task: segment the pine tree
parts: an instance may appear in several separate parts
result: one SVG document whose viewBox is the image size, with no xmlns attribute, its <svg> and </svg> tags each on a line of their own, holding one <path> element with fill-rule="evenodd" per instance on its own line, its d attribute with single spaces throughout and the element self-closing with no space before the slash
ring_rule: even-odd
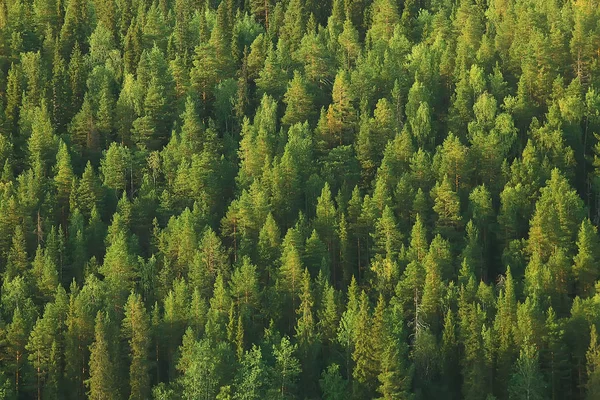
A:
<svg viewBox="0 0 600 400">
<path fill-rule="evenodd" d="M 12 245 L 8 253 L 6 269 L 3 277 L 8 281 L 18 276 L 22 277 L 26 276 L 29 263 L 26 246 L 26 239 L 21 225 L 16 225 L 12 239 Z"/>
<path fill-rule="evenodd" d="M 289 232 L 284 243 L 281 258 L 281 265 L 279 273 L 280 285 L 281 289 L 286 295 L 288 300 L 288 304 L 291 303 L 292 310 L 296 310 L 297 300 L 300 293 L 301 287 L 302 263 L 299 251 L 294 243 L 288 239 Z"/>
<path fill-rule="evenodd" d="M 63 221 L 65 221 L 69 210 L 68 208 L 73 184 L 74 176 L 71 164 L 71 158 L 69 154 L 67 146 L 64 142 L 60 142 L 57 157 L 57 161 L 55 167 L 55 173 L 54 180 L 57 191 L 57 200 L 61 208 L 61 216 Z"/>
<path fill-rule="evenodd" d="M 239 361 L 242 357 L 244 352 L 244 324 L 242 320 L 242 316 L 238 314 L 238 318 L 236 326 L 235 340 L 236 354 Z"/>
<path fill-rule="evenodd" d="M 416 216 L 415 222 L 412 229 L 411 234 L 408 252 L 408 257 L 409 261 L 413 261 L 422 262 L 426 255 L 428 250 L 427 231 L 425 227 L 419 213 Z"/>
<path fill-rule="evenodd" d="M 460 189 L 466 186 L 470 176 L 469 165 L 469 161 L 468 148 L 461 143 L 459 138 L 450 133 L 444 141 L 440 150 L 436 155 L 440 157 L 434 160 L 434 165 L 437 164 L 438 173 L 441 180 L 446 177 L 452 182 L 453 190 L 458 193 Z"/>
<path fill-rule="evenodd" d="M 306 241 L 304 248 L 303 264 L 311 271 L 313 275 L 317 275 L 318 271 L 322 270 L 328 277 L 330 274 L 328 251 L 326 244 L 322 241 L 316 231 L 317 230 L 313 230 L 310 237 Z"/>
<path fill-rule="evenodd" d="M 323 292 L 320 297 L 321 303 L 318 307 L 317 314 L 318 320 L 317 327 L 321 338 L 325 344 L 332 343 L 335 341 L 337 331 L 339 322 L 339 307 L 337 302 L 335 289 L 330 285 L 325 285 L 323 288 Z"/>
<path fill-rule="evenodd" d="M 279 61 L 274 47 L 271 45 L 268 49 L 263 68 L 259 71 L 259 75 L 256 81 L 257 88 L 260 95 L 267 94 L 277 100 L 281 100 L 287 89 L 288 74 Z"/>
<path fill-rule="evenodd" d="M 593 291 L 592 283 L 595 282 L 598 276 L 598 270 L 596 266 L 596 261 L 599 255 L 600 247 L 598 240 L 596 228 L 592 225 L 589 219 L 584 219 L 579 230 L 577 244 L 578 252 L 574 259 L 573 272 L 575 276 L 577 288 L 577 292 L 580 296 L 585 297 L 589 296 Z"/>
<path fill-rule="evenodd" d="M 19 116 L 20 112 L 21 98 L 23 91 L 23 81 L 21 69 L 16 65 L 12 64 L 8 72 L 6 88 L 6 104 L 4 110 L 5 113 L 6 127 L 9 133 L 15 134 L 18 126 Z"/>
<path fill-rule="evenodd" d="M 14 310 L 11 323 L 7 326 L 5 335 L 6 345 L 3 351 L 3 358 L 6 359 L 6 368 L 14 379 L 13 383 L 14 391 L 18 394 L 22 391 L 25 386 L 25 371 L 27 355 L 26 349 L 28 334 L 31 329 L 31 323 L 28 319 L 28 315 L 22 311 L 20 307 L 15 307 Z"/>
<path fill-rule="evenodd" d="M 115 191 L 115 195 L 118 199 L 118 191 L 124 191 L 127 187 L 128 179 L 130 178 L 131 170 L 131 155 L 128 148 L 113 142 L 106 152 L 101 162 L 101 170 L 105 186 Z"/>
<path fill-rule="evenodd" d="M 298 343 L 298 352 L 302 367 L 303 374 L 303 387 L 307 391 L 315 390 L 310 386 L 314 385 L 316 379 L 315 372 L 318 368 L 318 359 L 320 338 L 318 336 L 315 317 L 313 311 L 314 302 L 312 292 L 310 275 L 307 269 L 305 269 L 302 278 L 302 289 L 300 295 L 300 303 L 296 313 L 298 316 L 295 329 L 295 337 Z"/>
<path fill-rule="evenodd" d="M 71 50 L 77 43 L 81 46 L 83 46 L 90 32 L 90 27 L 87 3 L 82 0 L 69 0 L 66 5 L 65 10 L 64 23 L 61 29 L 60 36 L 60 41 L 63 53 L 66 56 L 70 54 Z"/>
<path fill-rule="evenodd" d="M 100 144 L 102 148 L 106 148 L 106 143 L 112 142 L 113 138 L 114 122 L 115 104 L 115 100 L 109 83 L 107 82 L 104 86 L 101 92 L 98 108 L 96 115 L 96 128 L 98 131 Z"/>
<path fill-rule="evenodd" d="M 374 243 L 379 254 L 390 260 L 394 260 L 396 257 L 400 249 L 401 237 L 397 227 L 396 219 L 390 207 L 386 205 L 384 209 L 381 218 L 376 222 L 375 232 L 373 235 Z"/>
<path fill-rule="evenodd" d="M 230 268 L 226 251 L 222 244 L 221 240 L 211 228 L 207 227 L 202 236 L 198 245 L 199 249 L 193 267 L 195 268 L 189 274 L 192 283 L 199 287 L 203 287 L 202 281 L 208 278 L 208 284 L 211 285 L 219 274 L 227 278 L 230 274 Z M 180 262 L 185 263 L 185 257 L 182 257 Z M 189 236 L 180 238 L 186 240 L 190 238 L 190 234 Z"/>
<path fill-rule="evenodd" d="M 462 314 L 460 323 L 461 339 L 465 349 L 461 362 L 463 377 L 462 391 L 464 398 L 471 399 L 484 398 L 486 391 L 486 380 L 487 376 L 484 357 L 482 332 L 483 324 L 483 313 L 479 305 L 472 304 L 464 305 L 464 309 L 458 311 Z"/>
<path fill-rule="evenodd" d="M 301 371 L 300 363 L 295 356 L 297 345 L 292 345 L 287 337 L 284 336 L 278 344 L 273 346 L 273 355 L 275 359 L 274 374 L 274 384 L 271 390 L 272 394 L 280 398 L 289 398 L 295 393 L 297 379 Z"/>
<path fill-rule="evenodd" d="M 455 318 L 455 313 L 449 309 L 446 314 L 444 320 L 444 325 L 442 335 L 441 351 L 442 355 L 441 359 L 443 380 L 445 385 L 445 389 L 454 397 L 458 397 L 460 387 L 458 384 L 460 371 L 456 370 L 456 365 L 458 365 L 459 346 L 457 330 L 457 326 Z"/>
<path fill-rule="evenodd" d="M 404 341 L 403 316 L 399 305 L 395 304 L 391 304 L 384 312 L 384 318 L 383 335 L 381 339 L 380 372 L 378 376 L 379 386 L 376 390 L 382 395 L 381 399 L 397 399 L 399 400 L 412 398 L 410 391 L 411 377 L 411 369 L 405 364 L 408 348 Z"/>
<path fill-rule="evenodd" d="M 545 187 L 540 190 L 541 194 L 535 206 L 535 212 L 530 223 L 528 250 L 532 253 L 538 253 L 544 261 L 549 257 L 553 246 L 560 246 L 568 252 L 573 249 L 578 228 L 583 218 L 583 206 L 581 200 L 558 169 L 554 169 Z"/>
<path fill-rule="evenodd" d="M 209 107 L 209 101 L 212 97 L 214 88 L 218 80 L 218 61 L 217 61 L 214 47 L 210 44 L 202 44 L 196 47 L 194 60 L 193 63 L 194 67 L 190 70 L 190 82 L 193 89 L 200 93 L 204 114 L 208 113 Z"/>
<path fill-rule="evenodd" d="M 592 399 L 597 397 L 600 392 L 600 347 L 598 343 L 598 338 L 595 325 L 591 324 L 590 343 L 586 354 L 587 364 L 587 379 L 586 390 L 587 388 L 586 399 Z"/>
<path fill-rule="evenodd" d="M 356 327 L 355 348 L 352 354 L 352 358 L 355 364 L 352 374 L 353 377 L 359 385 L 354 389 L 357 394 L 361 393 L 365 394 L 371 392 L 371 387 L 375 382 L 379 368 L 377 355 L 374 348 L 381 344 L 376 342 L 382 333 L 378 331 L 371 331 L 372 323 L 372 319 L 367 294 L 363 291 L 360 297 L 360 305 L 356 317 Z"/>
<path fill-rule="evenodd" d="M 518 359 L 515 364 L 515 368 L 509 384 L 509 397 L 511 400 L 524 399 L 529 399 L 533 400 L 546 398 L 545 393 L 545 385 L 544 378 L 539 368 L 537 351 L 530 345 L 526 345 L 521 351 Z"/>
<path fill-rule="evenodd" d="M 441 294 L 444 289 L 444 284 L 442 280 L 444 269 L 444 258 L 446 258 L 445 252 L 449 253 L 448 246 L 439 235 L 431 242 L 430 250 L 423 262 L 425 273 L 425 278 L 421 303 L 420 310 L 423 314 L 424 320 L 433 333 L 437 333 L 439 328 L 439 316 L 441 312 L 441 306 L 440 301 L 442 296 Z"/>
<path fill-rule="evenodd" d="M 322 115 L 318 129 L 321 140 L 328 144 L 328 147 L 334 147 L 338 145 L 348 144 L 352 142 L 353 136 L 355 131 L 357 119 L 356 117 L 357 113 L 353 103 L 354 97 L 350 84 L 350 78 L 347 71 L 341 70 L 336 76 L 333 86 L 332 93 L 332 102 L 329 106 L 326 113 Z"/>
<path fill-rule="evenodd" d="M 60 355 L 56 353 L 56 349 L 62 347 L 62 339 L 60 336 L 64 330 L 65 326 L 67 301 L 65 292 L 61 289 L 57 292 L 57 300 L 53 303 L 47 303 L 45 308 L 43 317 L 38 319 L 30 334 L 26 348 L 29 353 L 28 358 L 36 372 L 37 397 L 40 399 L 43 393 L 49 396 L 58 396 L 58 389 L 57 385 L 61 378 L 61 372 L 58 366 L 61 364 Z"/>
<path fill-rule="evenodd" d="M 210 308 L 207 316 L 206 335 L 209 338 L 214 341 L 225 341 L 226 337 L 226 333 L 227 315 L 231 306 L 231 299 L 230 294 L 226 287 L 222 276 L 218 274 L 214 286 L 213 295 L 210 301 Z"/>
<path fill-rule="evenodd" d="M 324 400 L 341 400 L 347 398 L 346 388 L 348 383 L 342 377 L 339 370 L 340 368 L 338 364 L 330 364 L 322 373 L 322 377 L 319 381 Z"/>
<path fill-rule="evenodd" d="M 66 128 L 68 115 L 70 115 L 69 111 L 70 97 L 70 90 L 69 78 L 67 69 L 67 65 L 64 59 L 61 55 L 59 46 L 56 45 L 53 62 L 51 88 L 52 86 L 51 99 L 50 101 L 53 126 L 56 132 L 63 132 Z"/>
<path fill-rule="evenodd" d="M 560 320 L 558 320 L 556 314 L 552 308 L 548 308 L 545 324 L 546 330 L 544 341 L 548 349 L 540 354 L 542 368 L 546 375 L 551 395 L 556 398 L 560 397 L 571 390 L 569 380 L 569 374 L 568 350 L 564 342 L 565 332 Z"/>
<path fill-rule="evenodd" d="M 43 169 L 41 170 L 46 171 L 52 158 L 55 154 L 55 146 L 56 142 L 51 122 L 46 106 L 34 108 L 31 124 L 31 135 L 28 140 L 29 166 L 34 167 L 39 164 Z"/>
<path fill-rule="evenodd" d="M 286 105 L 285 113 L 281 121 L 285 125 L 290 126 L 298 123 L 302 123 L 308 120 L 311 121 L 313 117 L 313 100 L 311 95 L 309 92 L 307 83 L 302 74 L 295 72 L 293 78 L 290 82 L 287 90 L 284 96 L 283 101 Z"/>
<path fill-rule="evenodd" d="M 510 267 L 507 267 L 506 275 L 504 281 L 504 289 L 500 294 L 498 298 L 498 308 L 494 324 L 494 329 L 496 333 L 498 345 L 497 352 L 497 379 L 500 387 L 508 387 L 507 383 L 509 378 L 512 365 L 517 356 L 515 350 L 515 345 L 514 328 L 516 324 L 517 313 L 517 307 L 515 289 Z"/>
<path fill-rule="evenodd" d="M 71 189 L 70 209 L 77 209 L 85 216 L 91 216 L 91 213 L 94 208 L 101 209 L 102 192 L 101 183 L 99 179 L 96 175 L 90 161 L 88 161 L 78 185 L 75 190 Z"/>
<path fill-rule="evenodd" d="M 72 51 L 69 51 L 64 55 L 65 59 L 70 55 L 70 59 L 68 67 L 69 83 L 70 95 L 71 102 L 70 104 L 72 113 L 74 113 L 82 108 L 84 97 L 86 90 L 86 84 L 88 73 L 88 69 L 84 59 L 84 55 L 81 47 L 84 43 L 76 42 Z"/>
<path fill-rule="evenodd" d="M 97 289 L 98 281 L 92 277 L 80 292 L 76 285 L 72 283 L 66 323 L 67 327 L 67 331 L 65 334 L 65 370 L 67 381 L 71 385 L 76 395 L 82 397 L 86 391 L 86 386 L 84 382 L 87 377 L 86 371 L 88 367 L 89 348 L 94 339 L 94 318 L 98 308 L 98 301 L 93 296 L 93 291 Z"/>
<path fill-rule="evenodd" d="M 436 226 L 439 233 L 450 239 L 456 238 L 456 236 L 462 224 L 462 217 L 460 214 L 460 200 L 457 194 L 453 189 L 447 177 L 444 177 L 441 183 L 438 182 L 431 192 L 432 197 L 434 201 L 433 209 L 436 213 L 438 218 L 437 219 Z"/>
<path fill-rule="evenodd" d="M 352 356 L 355 346 L 355 339 L 357 324 L 357 315 L 359 307 L 359 295 L 358 286 L 354 275 L 348 287 L 347 295 L 348 299 L 346 304 L 346 309 L 341 315 L 337 336 L 337 341 L 343 348 L 345 353 L 344 355 L 346 363 L 345 368 L 346 372 L 349 377 L 352 373 L 352 368 L 351 364 L 352 360 Z"/>
<path fill-rule="evenodd" d="M 268 32 L 269 28 L 269 19 L 272 13 L 273 6 L 270 0 L 253 0 L 249 3 L 251 12 L 261 21 L 264 21 L 265 27 Z"/>
<path fill-rule="evenodd" d="M 376 48 L 382 45 L 385 45 L 385 42 L 389 41 L 394 33 L 394 28 L 397 23 L 400 22 L 400 16 L 395 3 L 388 0 L 378 0 L 373 3 L 371 13 L 373 20 L 367 35 L 369 41 L 372 47 Z"/>
<path fill-rule="evenodd" d="M 32 265 L 32 273 L 36 283 L 39 293 L 46 299 L 50 299 L 55 292 L 59 281 L 58 271 L 55 263 L 50 255 L 48 250 L 43 251 L 39 245 Z"/>
<path fill-rule="evenodd" d="M 331 255 L 333 253 L 334 239 L 334 235 L 336 224 L 336 209 L 332 197 L 330 185 L 326 182 L 317 201 L 316 212 L 315 227 L 320 237 L 324 240 L 327 245 L 328 250 Z M 335 282 L 336 279 L 336 274 L 334 269 L 333 278 Z"/>
<path fill-rule="evenodd" d="M 361 45 L 360 45 L 358 32 L 353 25 L 351 20 L 347 18 L 343 24 L 343 29 L 337 39 L 340 46 L 340 55 L 341 63 L 348 71 L 352 67 L 358 58 L 361 52 Z"/>
<path fill-rule="evenodd" d="M 88 394 L 90 398 L 103 399 L 119 399 L 119 387 L 114 362 L 109 343 L 109 323 L 108 316 L 99 311 L 96 317 L 95 328 L 95 339 L 90 348 L 89 371 L 90 377 L 86 381 L 86 385 L 89 390 Z"/>
<path fill-rule="evenodd" d="M 242 261 L 242 265 L 235 269 L 232 275 L 230 284 L 231 288 L 231 295 L 234 301 L 237 306 L 240 318 L 242 317 L 247 321 L 252 318 L 259 304 L 260 296 L 258 282 L 257 267 L 250 262 L 249 258 L 245 257 Z"/>
<path fill-rule="evenodd" d="M 417 79 L 408 93 L 408 98 L 405 110 L 408 124 L 411 130 L 413 136 L 421 147 L 431 146 L 436 141 L 432 134 L 431 111 L 424 85 Z"/>
<path fill-rule="evenodd" d="M 266 389 L 266 383 L 268 380 L 268 367 L 263 358 L 261 349 L 255 345 L 250 350 L 245 352 L 241 360 L 241 366 L 235 380 L 235 392 L 234 399 L 239 400 L 258 400 L 264 398 Z"/>
<path fill-rule="evenodd" d="M 133 287 L 135 278 L 138 273 L 136 260 L 130 252 L 129 246 L 125 232 L 119 231 L 113 236 L 109 235 L 111 242 L 107 249 L 103 265 L 100 267 L 99 271 L 105 278 L 110 303 L 116 310 L 120 309 L 125 302 L 128 294 Z"/>
<path fill-rule="evenodd" d="M 216 58 L 219 63 L 217 67 L 220 75 L 223 79 L 231 77 L 233 64 L 232 53 L 232 40 L 233 22 L 229 18 L 233 16 L 228 15 L 228 2 L 223 2 L 217 7 L 215 25 L 211 32 L 211 36 L 209 42 L 214 46 Z"/>
<path fill-rule="evenodd" d="M 202 147 L 202 142 L 203 126 L 199 116 L 196 110 L 196 106 L 194 100 L 190 97 L 188 97 L 185 104 L 185 110 L 181 117 L 183 122 L 182 124 L 180 136 L 182 152 L 187 157 L 191 157 L 191 155 L 200 151 Z"/>
<path fill-rule="evenodd" d="M 124 307 L 124 311 L 125 316 L 122 323 L 122 331 L 124 336 L 128 341 L 130 362 L 129 375 L 130 399 L 146 399 L 150 390 L 150 377 L 149 373 L 150 367 L 149 357 L 150 351 L 150 322 L 140 296 L 132 293 L 129 297 Z"/>
<path fill-rule="evenodd" d="M 295 58 L 304 65 L 304 70 L 307 78 L 313 85 L 317 85 L 322 87 L 325 82 L 329 82 L 332 77 L 332 72 L 334 65 L 334 60 L 332 55 L 327 47 L 325 35 L 314 31 L 312 32 L 307 32 L 303 37 Z"/>
<path fill-rule="evenodd" d="M 272 267 L 279 255 L 280 240 L 280 231 L 272 214 L 269 213 L 263 226 L 260 231 L 258 245 L 259 258 L 266 267 L 266 282 L 269 282 L 272 277 L 273 272 Z"/>
</svg>

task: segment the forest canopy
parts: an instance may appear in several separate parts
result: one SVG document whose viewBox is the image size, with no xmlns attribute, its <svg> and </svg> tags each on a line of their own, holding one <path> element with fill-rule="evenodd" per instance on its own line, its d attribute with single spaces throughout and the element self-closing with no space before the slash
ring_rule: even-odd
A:
<svg viewBox="0 0 600 400">
<path fill-rule="evenodd" d="M 600 2 L 591 0 L 0 0 L 0 399 L 229 400 L 289 399 L 484 400 L 600 399 L 600 238 L 596 229 L 600 221 Z"/>
</svg>

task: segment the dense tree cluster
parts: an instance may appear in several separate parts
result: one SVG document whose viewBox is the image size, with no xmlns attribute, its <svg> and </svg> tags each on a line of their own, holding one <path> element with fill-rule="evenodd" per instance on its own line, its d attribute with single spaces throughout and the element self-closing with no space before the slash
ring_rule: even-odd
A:
<svg viewBox="0 0 600 400">
<path fill-rule="evenodd" d="M 468 399 L 600 399 L 600 236 L 600 7 L 594 0 L 0 0 L 0 399 L 327 399 Z"/>
</svg>

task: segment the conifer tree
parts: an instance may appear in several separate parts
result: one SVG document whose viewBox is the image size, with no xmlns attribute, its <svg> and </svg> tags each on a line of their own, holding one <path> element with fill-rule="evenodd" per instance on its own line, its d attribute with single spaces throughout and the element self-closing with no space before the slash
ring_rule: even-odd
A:
<svg viewBox="0 0 600 400">
<path fill-rule="evenodd" d="M 129 373 L 129 399 L 142 399 L 147 398 L 150 388 L 149 362 L 150 346 L 150 322 L 140 296 L 131 293 L 124 307 L 124 311 L 125 316 L 122 323 L 122 330 L 123 334 L 128 341 L 130 362 Z"/>
<path fill-rule="evenodd" d="M 61 372 L 60 368 L 61 360 L 61 354 L 55 350 L 62 348 L 62 340 L 60 336 L 65 327 L 67 301 L 65 292 L 61 288 L 57 293 L 57 298 L 54 303 L 47 303 L 45 308 L 43 317 L 38 319 L 30 334 L 26 348 L 29 353 L 28 358 L 36 372 L 36 377 L 37 397 L 41 398 L 42 394 L 50 396 L 58 396 L 59 392 L 58 383 L 60 379 Z"/>
<path fill-rule="evenodd" d="M 232 275 L 230 284 L 231 286 L 231 295 L 239 311 L 238 312 L 240 317 L 247 321 L 251 319 L 259 304 L 260 296 L 258 282 L 258 276 L 256 266 L 252 264 L 248 258 L 244 257 L 241 266 L 235 269 Z"/>
<path fill-rule="evenodd" d="M 528 248 L 531 253 L 537 252 L 544 260 L 550 256 L 552 246 L 560 246 L 568 252 L 573 249 L 578 226 L 583 218 L 582 212 L 583 210 L 582 203 L 566 179 L 558 170 L 554 169 L 545 187 L 540 190 L 541 194 L 535 206 L 535 212 L 531 220 L 530 225 Z"/>
<path fill-rule="evenodd" d="M 265 27 L 269 31 L 269 19 L 272 12 L 273 6 L 270 0 L 252 0 L 250 3 L 250 7 L 251 11 L 259 20 L 264 21 Z"/>
<path fill-rule="evenodd" d="M 405 363 L 408 348 L 404 341 L 404 330 L 402 322 L 403 319 L 402 312 L 398 304 L 390 304 L 384 312 L 383 336 L 381 338 L 380 372 L 378 376 L 379 386 L 377 390 L 381 395 L 383 399 L 410 399 L 411 370 Z"/>
<path fill-rule="evenodd" d="M 598 339 L 595 325 L 591 325 L 590 342 L 586 355 L 587 363 L 587 379 L 586 390 L 587 388 L 586 399 L 592 399 L 599 394 L 600 384 L 599 375 L 600 371 L 599 367 L 600 363 L 600 348 L 598 344 Z"/>
<path fill-rule="evenodd" d="M 598 271 L 596 267 L 596 261 L 599 254 L 599 245 L 596 228 L 591 223 L 589 219 L 584 219 L 579 230 L 577 244 L 578 252 L 574 259 L 573 272 L 575 276 L 577 288 L 577 293 L 581 296 L 590 295 L 592 290 L 592 284 L 596 279 L 598 275 Z"/>
<path fill-rule="evenodd" d="M 16 133 L 17 126 L 19 119 L 21 101 L 21 97 L 23 92 L 23 80 L 21 71 L 18 65 L 12 64 L 8 72 L 6 88 L 6 104 L 4 108 L 6 126 L 9 132 L 13 134 Z"/>
<path fill-rule="evenodd" d="M 11 323 L 6 328 L 4 339 L 6 343 L 3 350 L 3 357 L 6 361 L 6 368 L 9 372 L 12 380 L 12 386 L 16 394 L 19 394 L 25 386 L 25 377 L 27 354 L 26 350 L 28 333 L 31 329 L 31 322 L 26 314 L 22 311 L 20 307 L 16 307 L 14 310 Z"/>
<path fill-rule="evenodd" d="M 544 379 L 539 368 L 537 351 L 531 345 L 527 345 L 521 350 L 520 355 L 515 365 L 514 371 L 509 386 L 509 399 L 545 399 L 545 384 Z"/>
<path fill-rule="evenodd" d="M 39 164 L 42 168 L 42 171 L 46 171 L 52 158 L 55 154 L 55 137 L 49 115 L 45 105 L 41 107 L 36 107 L 33 113 L 31 124 L 31 135 L 28 141 L 29 163 L 32 168 Z"/>
<path fill-rule="evenodd" d="M 101 170 L 103 177 L 105 186 L 115 191 L 115 196 L 118 197 L 118 191 L 124 191 L 127 187 L 128 179 L 130 178 L 131 168 L 131 156 L 128 148 L 113 142 L 105 154 L 101 162 Z"/>
<path fill-rule="evenodd" d="M 341 64 L 348 70 L 352 67 L 358 58 L 361 52 L 361 46 L 359 40 L 358 32 L 354 26 L 351 20 L 347 18 L 343 24 L 343 29 L 337 38 L 337 40 L 340 46 L 340 54 Z"/>
<path fill-rule="evenodd" d="M 104 275 L 110 304 L 117 310 L 125 303 L 128 294 L 133 287 L 135 278 L 138 273 L 136 260 L 130 252 L 125 231 L 120 231 L 111 237 L 111 242 L 107 249 L 103 265 L 100 267 L 99 272 Z"/>
<path fill-rule="evenodd" d="M 61 216 L 64 222 L 66 219 L 71 193 L 73 186 L 74 175 L 71 164 L 71 158 L 68 151 L 67 145 L 62 141 L 59 146 L 55 168 L 55 175 L 54 180 L 57 191 L 57 200 L 61 207 Z"/>
<path fill-rule="evenodd" d="M 342 70 L 337 73 L 333 86 L 332 93 L 332 102 L 328 108 L 326 114 L 322 114 L 322 118 L 323 122 L 319 121 L 319 132 L 323 139 L 321 139 L 331 147 L 338 145 L 347 144 L 352 141 L 357 120 L 356 115 L 356 110 L 353 104 L 354 96 L 349 82 L 350 78 L 348 72 Z"/>
<path fill-rule="evenodd" d="M 244 353 L 241 362 L 241 367 L 235 380 L 235 389 L 234 399 L 245 400 L 257 400 L 265 397 L 266 382 L 268 381 L 268 367 L 263 358 L 261 349 L 254 345 L 252 349 Z"/>
<path fill-rule="evenodd" d="M 295 310 L 298 303 L 298 298 L 301 288 L 302 264 L 299 252 L 295 245 L 292 243 L 288 243 L 284 245 L 281 258 L 281 265 L 279 273 L 280 277 L 280 283 L 282 291 L 286 294 L 289 304 L 291 303 L 292 310 Z"/>
<path fill-rule="evenodd" d="M 439 181 L 431 192 L 432 197 L 434 202 L 433 209 L 436 213 L 438 218 L 436 224 L 439 233 L 450 239 L 456 238 L 457 232 L 460 228 L 462 223 L 462 217 L 460 214 L 460 200 L 457 194 L 453 189 L 448 178 L 444 177 L 441 183 Z"/>
<path fill-rule="evenodd" d="M 8 281 L 18 276 L 25 277 L 28 271 L 28 258 L 26 246 L 26 239 L 21 225 L 16 225 L 12 239 L 12 245 L 8 253 L 7 262 L 4 278 Z"/>
<path fill-rule="evenodd" d="M 99 311 L 96 317 L 95 328 L 95 339 L 90 348 L 89 371 L 90 376 L 86 383 L 89 390 L 88 394 L 90 398 L 107 399 L 119 399 L 119 388 L 114 361 L 109 343 L 109 323 L 108 316 Z"/>
<path fill-rule="evenodd" d="M 295 71 L 293 79 L 290 82 L 287 90 L 282 101 L 286 104 L 286 110 L 281 122 L 285 125 L 291 126 L 297 123 L 302 123 L 308 120 L 311 120 L 313 116 L 313 100 L 304 77 L 299 73 Z"/>
<path fill-rule="evenodd" d="M 54 261 L 50 256 L 48 251 L 42 250 L 41 246 L 38 246 L 35 257 L 32 264 L 32 274 L 36 281 L 36 285 L 40 294 L 46 299 L 50 299 L 52 294 L 54 294 L 59 281 L 58 271 Z"/>
<path fill-rule="evenodd" d="M 72 0 L 67 2 L 65 13 L 64 22 L 60 34 L 60 40 L 62 49 L 65 54 L 68 55 L 75 44 L 76 43 L 83 45 L 86 41 L 90 28 L 87 4 L 81 0 Z"/>
<path fill-rule="evenodd" d="M 287 89 L 288 74 L 279 61 L 274 47 L 271 45 L 268 49 L 263 68 L 259 71 L 259 75 L 256 80 L 256 84 L 260 95 L 266 94 L 271 96 L 277 100 L 281 100 Z"/>
<path fill-rule="evenodd" d="M 207 113 L 209 106 L 209 100 L 212 98 L 214 87 L 218 80 L 218 72 L 217 61 L 214 47 L 210 44 L 206 43 L 196 47 L 194 60 L 193 62 L 194 66 L 190 72 L 190 82 L 193 89 L 200 93 L 204 113 Z"/>
<path fill-rule="evenodd" d="M 287 337 L 284 336 L 278 344 L 273 346 L 273 355 L 275 359 L 274 374 L 274 384 L 270 392 L 274 395 L 281 398 L 287 398 L 293 396 L 295 392 L 297 379 L 301 371 L 300 363 L 299 362 L 295 355 L 297 349 L 297 345 L 292 345 Z"/>
<path fill-rule="evenodd" d="M 370 392 L 370 386 L 374 383 L 379 369 L 377 355 L 374 348 L 381 343 L 374 343 L 378 339 L 382 332 L 374 332 L 370 330 L 372 319 L 367 294 L 363 291 L 360 297 L 360 305 L 357 311 L 355 332 L 356 332 L 354 352 L 352 354 L 352 358 L 355 363 L 353 371 L 353 377 L 359 385 L 354 388 L 357 394 Z"/>
</svg>

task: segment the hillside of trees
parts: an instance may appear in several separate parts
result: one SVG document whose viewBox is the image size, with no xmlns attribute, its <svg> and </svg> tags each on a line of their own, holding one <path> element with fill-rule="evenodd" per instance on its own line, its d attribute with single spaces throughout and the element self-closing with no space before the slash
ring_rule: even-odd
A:
<svg viewBox="0 0 600 400">
<path fill-rule="evenodd" d="M 354 399 L 417 400 L 600 400 L 600 145 L 600 2 L 594 0 L 0 0 L 0 399 L 189 400 Z"/>
</svg>

